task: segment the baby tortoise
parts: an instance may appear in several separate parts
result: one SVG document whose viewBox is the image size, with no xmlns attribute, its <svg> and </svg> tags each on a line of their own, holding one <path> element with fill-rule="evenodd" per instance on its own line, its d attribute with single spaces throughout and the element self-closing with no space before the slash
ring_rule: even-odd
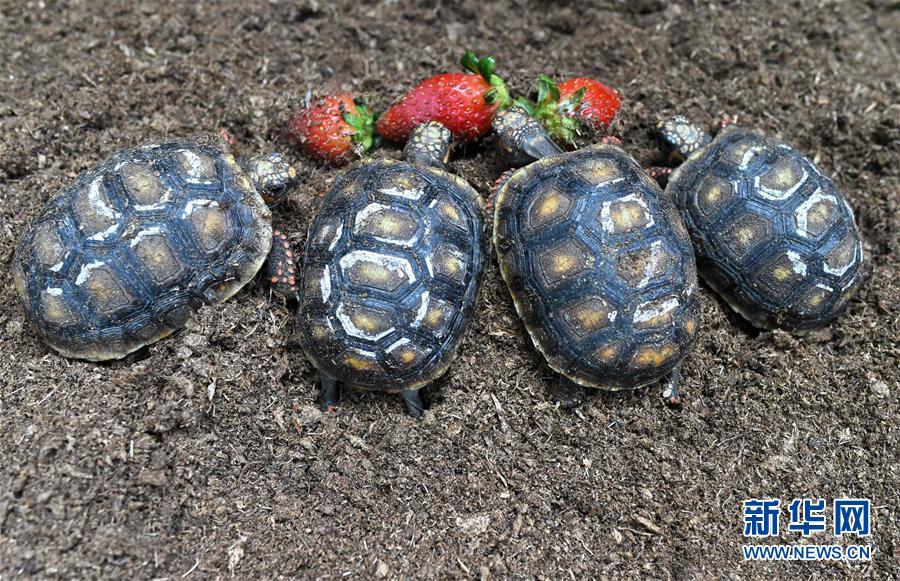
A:
<svg viewBox="0 0 900 581">
<path fill-rule="evenodd" d="M 501 146 L 516 161 L 534 161 L 510 175 L 496 193 L 494 237 L 501 273 L 509 288 L 517 310 L 538 350 L 560 377 L 556 395 L 565 406 L 579 404 L 584 392 L 571 384 L 607 390 L 632 389 L 669 376 L 664 395 L 670 403 L 677 403 L 681 364 L 697 333 L 699 317 L 696 271 L 690 239 L 675 207 L 632 157 L 615 145 L 601 144 L 563 154 L 540 127 L 523 109 L 511 108 L 494 116 L 494 130 Z"/>
<path fill-rule="evenodd" d="M 705 130 L 682 116 L 674 116 L 657 123 L 661 144 L 675 160 L 687 160 L 670 175 L 667 188 L 683 215 L 695 246 L 701 276 L 739 313 L 759 328 L 780 328 L 801 332 L 826 325 L 840 314 L 861 281 L 862 246 L 852 210 L 831 179 L 823 175 L 809 159 L 790 146 L 733 126 L 727 126 L 713 138 Z"/>
<path fill-rule="evenodd" d="M 251 280 L 263 264 L 272 244 L 271 214 L 263 198 L 280 199 L 296 182 L 296 171 L 276 153 L 237 162 L 222 135 L 188 140 L 173 139 L 121 150 L 79 176 L 74 184 L 53 195 L 21 236 L 13 262 L 14 282 L 26 315 L 45 341 L 65 357 L 98 361 L 119 358 L 168 335 L 184 325 L 201 304 L 225 301 Z M 270 263 L 275 271 L 293 267 L 291 250 L 279 244 Z M 291 293 L 288 277 L 278 277 L 280 287 Z"/>
<path fill-rule="evenodd" d="M 424 409 L 417 390 L 441 376 L 449 367 L 462 340 L 474 306 L 485 259 L 483 205 L 481 198 L 465 181 L 444 170 L 452 134 L 439 123 L 426 123 L 415 130 L 404 151 L 405 161 L 382 159 L 365 161 L 338 179 L 323 201 L 321 211 L 311 225 L 302 270 L 299 315 L 302 345 L 307 355 L 320 371 L 322 411 L 331 410 L 341 397 L 338 382 L 365 389 L 400 393 L 411 416 L 420 417 Z"/>
</svg>

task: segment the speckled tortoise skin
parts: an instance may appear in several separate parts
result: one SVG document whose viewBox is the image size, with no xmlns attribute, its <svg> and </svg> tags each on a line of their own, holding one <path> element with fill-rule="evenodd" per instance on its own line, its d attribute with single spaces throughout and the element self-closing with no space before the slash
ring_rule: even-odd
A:
<svg viewBox="0 0 900 581">
<path fill-rule="evenodd" d="M 53 196 L 21 236 L 13 263 L 14 280 L 26 315 L 45 341 L 64 356 L 90 360 L 104 360 L 122 357 L 179 329 L 202 304 L 219 302 L 233 295 L 254 276 L 265 260 L 272 240 L 271 215 L 252 178 L 272 180 L 271 171 L 281 178 L 279 188 L 296 175 L 277 155 L 255 158 L 252 177 L 242 170 L 221 137 L 190 140 L 170 140 L 122 150 L 79 176 L 74 184 Z"/>
<path fill-rule="evenodd" d="M 512 174 L 495 195 L 494 239 L 501 272 L 510 290 L 516 308 L 536 346 L 553 369 L 577 384 L 607 390 L 633 388 L 652 383 L 677 370 L 696 336 L 699 318 L 696 271 L 690 239 L 676 210 L 659 188 L 626 152 L 614 145 L 596 145 L 577 151 L 543 157 L 539 148 L 532 148 L 533 157 L 542 157 Z M 535 139 L 513 135 L 505 124 L 530 123 L 516 118 L 525 112 L 513 109 L 495 118 L 495 128 L 504 149 L 524 152 Z"/>
<path fill-rule="evenodd" d="M 440 377 L 450 365 L 463 338 L 477 295 L 485 259 L 483 203 L 479 195 L 463 180 L 440 168 L 449 150 L 450 132 L 438 124 L 426 124 L 415 131 L 405 151 L 406 162 L 387 159 L 367 160 L 340 177 L 323 200 L 320 212 L 311 225 L 302 270 L 299 314 L 302 346 L 321 374 L 323 390 L 323 410 L 336 402 L 337 395 L 328 391 L 334 381 L 369 390 L 403 393 L 411 415 L 421 414 L 421 404 L 412 392 Z"/>
<path fill-rule="evenodd" d="M 861 281 L 862 247 L 852 210 L 831 179 L 823 175 L 810 160 L 790 146 L 737 127 L 727 126 L 712 141 L 707 133 L 681 116 L 676 116 L 658 123 L 662 144 L 687 160 L 669 177 L 667 187 L 682 212 L 695 245 L 700 272 L 709 285 L 739 313 L 760 328 L 780 328 L 801 332 L 826 325 L 840 314 Z"/>
</svg>

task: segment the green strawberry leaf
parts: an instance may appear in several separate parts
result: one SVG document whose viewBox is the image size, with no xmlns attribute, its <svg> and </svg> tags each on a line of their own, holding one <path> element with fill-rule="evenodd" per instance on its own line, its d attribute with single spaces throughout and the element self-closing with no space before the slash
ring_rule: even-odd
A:
<svg viewBox="0 0 900 581">
<path fill-rule="evenodd" d="M 376 116 L 371 114 L 367 106 L 361 100 L 354 100 L 354 111 L 347 110 L 343 105 L 341 107 L 342 117 L 349 127 L 353 129 L 352 141 L 360 146 L 362 153 L 369 153 L 377 144 L 375 122 Z"/>
<path fill-rule="evenodd" d="M 481 75 L 486 81 L 490 82 L 492 77 L 496 61 L 492 56 L 487 56 L 482 58 L 478 62 L 478 70 Z"/>
<path fill-rule="evenodd" d="M 487 82 L 491 82 L 496 62 L 492 56 L 487 56 L 480 58 L 472 51 L 468 50 L 461 59 L 460 63 L 463 69 L 479 75 Z"/>
<path fill-rule="evenodd" d="M 487 56 L 480 58 L 472 51 L 470 50 L 465 52 L 460 62 L 463 69 L 479 75 L 493 87 L 484 94 L 485 102 L 490 105 L 494 105 L 499 109 L 503 109 L 509 106 L 510 102 L 510 98 L 503 79 L 494 73 L 496 62 L 493 56 Z"/>
<path fill-rule="evenodd" d="M 580 106 L 585 94 L 585 88 L 581 89 L 569 97 L 562 99 L 558 86 L 554 80 L 548 76 L 542 74 L 537 77 L 538 90 L 537 101 L 532 114 L 544 127 L 551 136 L 574 145 L 575 139 L 581 132 L 581 123 L 573 114 Z"/>
<path fill-rule="evenodd" d="M 538 78 L 538 103 L 557 103 L 560 99 L 560 93 L 558 87 L 553 79 L 546 75 L 541 74 Z"/>
</svg>

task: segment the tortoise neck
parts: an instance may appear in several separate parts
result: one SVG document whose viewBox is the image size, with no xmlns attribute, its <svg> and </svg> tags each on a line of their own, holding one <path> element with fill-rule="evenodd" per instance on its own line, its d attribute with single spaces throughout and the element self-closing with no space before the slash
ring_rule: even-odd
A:
<svg viewBox="0 0 900 581">
<path fill-rule="evenodd" d="M 497 137 L 499 146 L 506 156 L 508 161 L 512 165 L 524 165 L 545 157 L 553 156 L 562 153 L 562 149 L 554 142 L 538 122 L 521 107 L 511 107 L 495 114 L 492 124 Z"/>
<path fill-rule="evenodd" d="M 407 162 L 417 165 L 446 169 L 446 163 L 449 157 L 452 135 L 450 131 L 440 123 L 434 122 L 426 122 L 416 127 L 411 134 L 404 150 L 404 158 Z"/>
</svg>

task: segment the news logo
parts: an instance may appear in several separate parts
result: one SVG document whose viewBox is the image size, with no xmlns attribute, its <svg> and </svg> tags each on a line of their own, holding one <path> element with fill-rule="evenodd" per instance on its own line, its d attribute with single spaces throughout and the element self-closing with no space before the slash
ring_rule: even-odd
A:
<svg viewBox="0 0 900 581">
<path fill-rule="evenodd" d="M 845 534 L 855 534 L 862 537 L 870 536 L 870 501 L 867 499 L 834 499 L 834 526 L 833 530 L 835 536 L 841 536 Z"/>
<path fill-rule="evenodd" d="M 826 501 L 823 499 L 811 500 L 813 499 L 794 499 L 789 506 L 790 516 L 790 521 L 787 528 L 789 532 L 798 532 L 805 536 L 809 536 L 815 532 L 822 532 L 826 530 L 826 522 L 825 515 Z"/>
<path fill-rule="evenodd" d="M 786 504 L 788 520 L 785 528 L 788 533 L 798 533 L 803 538 L 818 533 L 825 533 L 830 530 L 833 536 L 840 539 L 846 535 L 853 535 L 863 538 L 871 535 L 871 503 L 869 499 L 847 498 L 832 499 L 830 512 L 827 499 L 815 498 L 795 498 Z M 742 547 L 745 560 L 815 560 L 860 561 L 871 560 L 873 550 L 870 545 L 843 545 L 835 543 L 831 544 L 747 544 Z M 750 499 L 743 501 L 743 536 L 756 539 L 779 537 L 782 512 L 782 500 L 777 498 L 764 499 Z M 828 525 L 829 515 L 831 519 L 831 529 Z"/>
<path fill-rule="evenodd" d="M 744 501 L 744 536 L 759 537 L 778 536 L 779 532 L 780 499 L 773 499 L 763 500 L 752 499 Z"/>
</svg>

